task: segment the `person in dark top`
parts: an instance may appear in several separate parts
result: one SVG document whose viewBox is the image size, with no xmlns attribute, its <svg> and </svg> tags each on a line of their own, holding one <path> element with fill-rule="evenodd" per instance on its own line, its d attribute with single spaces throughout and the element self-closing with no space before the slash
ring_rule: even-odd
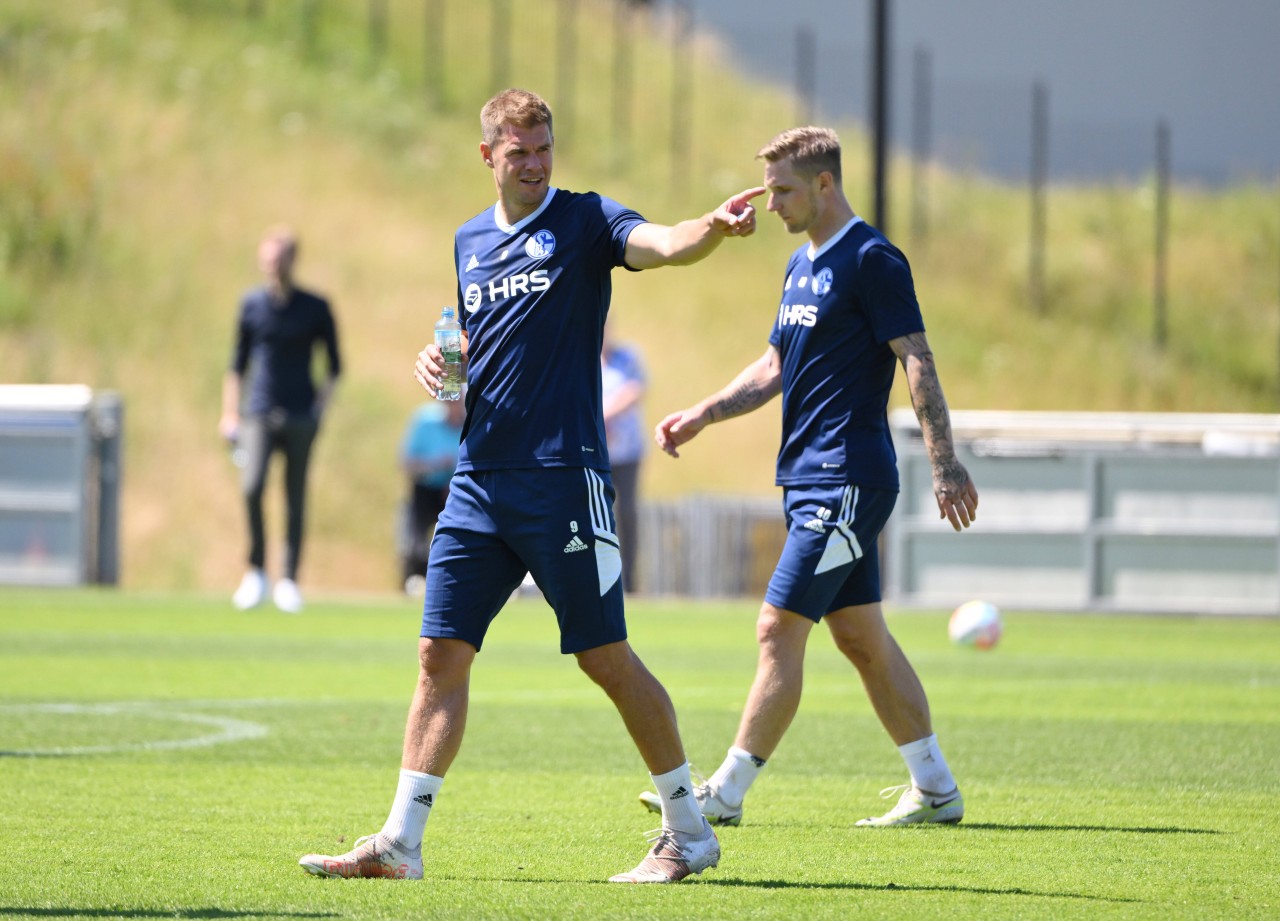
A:
<svg viewBox="0 0 1280 921">
<path fill-rule="evenodd" d="M 246 501 L 249 532 L 248 569 L 233 597 L 233 605 L 242 610 L 259 606 L 266 598 L 265 541 L 262 500 L 270 456 L 278 450 L 284 454 L 287 504 L 287 546 L 281 577 L 273 587 L 272 598 L 279 610 L 297 614 L 304 604 L 296 581 L 304 531 L 305 488 L 310 451 L 341 368 L 336 327 L 330 305 L 323 297 L 295 286 L 292 276 L 298 253 L 298 238 L 286 227 L 270 229 L 259 244 L 258 261 L 266 283 L 250 291 L 241 301 L 233 359 L 224 379 L 220 430 L 223 437 L 237 445 L 243 454 L 242 489 Z M 324 345 L 329 372 L 318 388 L 310 371 L 315 345 Z M 251 367 L 252 373 L 246 391 L 245 378 Z"/>
<path fill-rule="evenodd" d="M 788 535 L 757 618 L 758 665 L 735 739 L 719 769 L 693 792 L 700 810 L 715 825 L 740 825 L 744 796 L 780 743 L 800 705 L 806 644 L 815 624 L 826 623 L 838 649 L 858 671 L 872 707 L 905 763 L 911 782 L 881 791 L 899 800 L 886 814 L 857 820 L 856 826 L 880 827 L 959 822 L 964 814 L 963 798 L 933 730 L 928 699 L 915 670 L 888 629 L 882 611 L 877 540 L 896 502 L 900 483 L 887 412 L 896 366 L 901 365 L 929 459 L 938 513 L 958 532 L 975 522 L 979 491 L 956 454 L 949 415 L 906 256 L 854 212 L 843 190 L 840 142 L 831 129 L 808 126 L 782 132 L 761 150 L 768 210 L 777 213 L 788 231 L 809 238 L 790 255 L 766 351 L 719 391 L 659 421 L 654 440 L 671 457 L 707 427 L 753 411 L 781 395 L 782 429 L 775 484 L 782 487 Z M 661 798 L 648 790 L 639 797 L 650 810 L 661 810 Z"/>
<path fill-rule="evenodd" d="M 298 861 L 309 873 L 326 877 L 424 878 L 424 828 L 462 742 L 469 706 L 469 675 L 492 621 L 529 573 L 559 622 L 560 648 L 613 701 L 661 796 L 662 828 L 651 834 L 652 848 L 636 868 L 609 878 L 618 883 L 670 884 L 719 864 L 720 843 L 693 801 L 691 775 L 670 697 L 628 643 L 603 406 L 600 356 L 614 269 L 641 270 L 695 263 L 707 257 L 726 239 L 749 236 L 755 229 L 754 188 L 739 193 L 704 215 L 672 225 L 655 224 L 610 197 L 551 187 L 554 147 L 551 110 L 541 96 L 513 88 L 496 94 L 481 110 L 480 159 L 493 173 L 497 202 L 459 226 L 454 238 L 457 297 L 467 372 L 466 415 L 457 466 L 430 548 L 419 647 L 419 676 L 408 716 L 397 788 L 384 827 L 339 855 L 307 854 Z M 428 344 L 415 361 L 415 379 L 434 396 L 440 391 L 443 357 L 438 345 Z M 581 822 L 572 785 L 554 803 L 568 823 Z M 448 845 L 425 855 L 436 867 L 448 867 Z M 563 761 L 566 752 L 542 753 Z"/>
</svg>

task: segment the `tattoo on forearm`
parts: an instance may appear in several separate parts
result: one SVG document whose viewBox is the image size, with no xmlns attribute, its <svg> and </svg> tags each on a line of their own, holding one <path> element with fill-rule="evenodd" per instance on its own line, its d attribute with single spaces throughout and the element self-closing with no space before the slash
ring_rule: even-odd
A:
<svg viewBox="0 0 1280 921">
<path fill-rule="evenodd" d="M 913 404 L 931 461 L 949 466 L 957 466 L 947 405 L 937 376 L 932 353 L 926 349 L 904 355 L 904 363 Z"/>
<path fill-rule="evenodd" d="M 762 395 L 760 387 L 754 382 L 749 381 L 743 383 L 726 397 L 716 402 L 711 408 L 711 417 L 713 422 L 717 422 L 751 411 L 760 405 L 762 401 Z"/>
</svg>

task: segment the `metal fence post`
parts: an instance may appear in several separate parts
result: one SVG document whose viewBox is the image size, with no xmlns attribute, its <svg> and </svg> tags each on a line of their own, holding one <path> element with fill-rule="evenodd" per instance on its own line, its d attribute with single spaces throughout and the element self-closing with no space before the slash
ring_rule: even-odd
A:
<svg viewBox="0 0 1280 921">
<path fill-rule="evenodd" d="M 1157 122 L 1156 137 L 1155 254 L 1154 287 L 1154 337 L 1157 345 L 1164 346 L 1168 337 L 1167 301 L 1168 200 L 1169 196 L 1170 152 L 1170 128 L 1164 119 Z"/>
<path fill-rule="evenodd" d="M 1047 228 L 1048 134 L 1048 90 L 1043 81 L 1036 81 L 1033 86 L 1032 108 L 1031 205 L 1030 262 L 1029 269 L 1029 291 L 1032 308 L 1037 314 L 1043 314 L 1046 310 L 1045 269 L 1045 255 Z"/>
<path fill-rule="evenodd" d="M 97 495 L 96 505 L 93 561 L 88 574 L 92 582 L 108 585 L 118 585 L 120 576 L 120 496 L 122 475 L 123 403 L 118 393 L 107 391 L 95 395 L 91 408 L 92 452 Z"/>
</svg>

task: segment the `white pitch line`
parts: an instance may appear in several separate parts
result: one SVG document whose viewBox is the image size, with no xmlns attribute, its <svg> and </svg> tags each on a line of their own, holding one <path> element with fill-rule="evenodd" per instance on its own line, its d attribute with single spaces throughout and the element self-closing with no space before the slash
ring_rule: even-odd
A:
<svg viewBox="0 0 1280 921">
<path fill-rule="evenodd" d="M 214 727 L 217 731 L 191 738 L 103 745 L 23 749 L 10 751 L 9 755 L 39 757 L 115 753 L 129 751 L 151 751 L 189 749 L 241 741 L 266 736 L 269 731 L 266 726 L 250 721 L 198 713 L 187 713 L 161 708 L 149 703 L 78 704 L 71 703 L 0 705 L 0 711 L 43 713 L 58 715 L 95 715 L 99 716 L 140 715 L 157 719 L 165 719 Z"/>
</svg>

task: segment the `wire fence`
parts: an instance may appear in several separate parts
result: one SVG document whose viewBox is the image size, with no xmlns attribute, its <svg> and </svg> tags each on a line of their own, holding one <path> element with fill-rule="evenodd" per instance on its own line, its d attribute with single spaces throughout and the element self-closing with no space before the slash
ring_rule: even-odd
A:
<svg viewBox="0 0 1280 921">
<path fill-rule="evenodd" d="M 894 150 L 891 200 L 906 206 L 884 213 L 882 229 L 921 248 L 933 237 L 958 231 L 939 216 L 930 181 L 936 165 L 960 175 L 981 175 L 1027 191 L 1025 304 L 1040 316 L 1054 312 L 1052 232 L 1056 217 L 1048 189 L 1073 183 L 1151 188 L 1150 201 L 1135 201 L 1144 214 L 1128 226 L 1145 226 L 1144 261 L 1153 265 L 1146 291 L 1151 343 L 1162 349 L 1178 331 L 1169 321 L 1170 303 L 1180 296 L 1167 274 L 1179 242 L 1171 227 L 1170 181 L 1173 173 L 1228 179 L 1209 165 L 1180 162 L 1177 126 L 1155 115 L 1148 121 L 1057 117 L 1053 107 L 1053 86 L 1041 80 L 962 80 L 939 70 L 929 48 L 917 47 L 909 55 L 891 55 L 890 82 L 894 103 L 888 118 Z M 642 112 L 661 110 L 668 144 L 668 188 L 679 197 L 696 179 L 692 102 L 698 92 L 689 48 L 698 29 L 697 0 L 540 0 L 539 14 L 555 18 L 553 46 L 536 49 L 552 63 L 557 129 L 571 132 L 590 92 L 593 118 L 605 124 L 606 166 L 619 175 L 636 170 L 637 122 Z M 363 28 L 351 28 L 353 3 L 336 0 L 242 0 L 246 16 L 293 38 L 303 56 L 319 60 L 336 54 L 363 57 L 371 74 L 397 54 L 403 72 L 420 74 L 424 104 L 431 111 L 447 111 L 509 85 L 522 49 L 512 0 L 364 0 Z M 871 122 L 870 36 L 857 30 L 821 29 L 800 21 L 788 36 L 738 23 L 736 33 L 747 41 L 769 42 L 788 63 L 796 122 Z M 1248 297 L 1280 314 L 1280 232 L 1272 226 L 1280 214 L 1280 194 L 1269 222 L 1255 229 L 1273 254 L 1248 260 L 1257 277 L 1230 280 L 1250 287 Z M 846 164 L 846 184 L 854 200 L 879 202 L 881 176 L 874 173 L 874 157 L 846 157 L 867 173 L 862 181 Z M 652 58 L 641 62 L 636 50 L 641 33 L 666 44 L 667 74 L 654 74 Z M 488 24 L 482 40 L 458 43 L 459 18 Z M 1280 398 L 1280 333 L 1275 344 L 1275 389 Z M 600 67 L 605 60 L 608 87 L 600 106 Z M 209 8 L 214 0 L 173 0 L 179 5 Z M 602 9 L 609 15 L 609 29 L 599 29 Z M 669 84 L 669 95 L 656 96 L 655 86 Z"/>
</svg>

